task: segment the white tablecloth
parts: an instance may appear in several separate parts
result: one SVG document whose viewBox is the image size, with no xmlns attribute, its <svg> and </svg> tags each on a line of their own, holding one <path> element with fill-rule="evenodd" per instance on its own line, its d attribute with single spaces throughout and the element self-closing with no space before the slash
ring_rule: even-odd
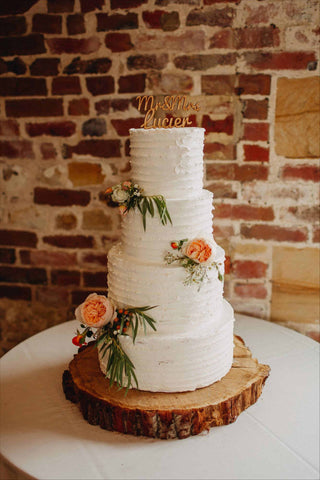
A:
<svg viewBox="0 0 320 480">
<path fill-rule="evenodd" d="M 76 350 L 70 342 L 77 324 L 74 320 L 49 329 L 25 341 L 6 354 L 1 361 L 2 388 L 1 421 L 1 452 L 7 469 L 1 475 L 1 480 L 27 478 L 60 480 L 141 479 L 318 479 L 319 473 L 319 344 L 295 332 L 271 323 L 237 314 L 236 331 L 244 340 L 260 363 L 268 363 L 271 367 L 271 372 L 259 401 L 240 415 L 236 422 L 228 426 L 213 428 L 207 433 L 181 440 L 161 440 L 131 436 L 103 430 L 98 427 L 89 425 L 82 417 L 78 407 L 65 399 L 61 385 L 61 376 Z"/>
</svg>

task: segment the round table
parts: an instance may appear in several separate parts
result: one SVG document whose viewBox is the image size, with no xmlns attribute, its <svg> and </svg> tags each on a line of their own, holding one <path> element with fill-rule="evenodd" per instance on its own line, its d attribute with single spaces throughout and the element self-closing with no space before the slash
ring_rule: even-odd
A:
<svg viewBox="0 0 320 480">
<path fill-rule="evenodd" d="M 78 407 L 65 399 L 61 385 L 61 375 L 77 349 L 70 342 L 77 326 L 77 321 L 68 322 L 49 329 L 30 338 L 9 351 L 1 360 L 2 389 L 1 422 L 1 450 L 3 463 L 1 476 L 4 480 L 29 478 L 58 480 L 135 479 L 305 479 L 319 479 L 319 418 L 319 345 L 314 341 L 289 329 L 261 320 L 241 315 L 236 315 L 235 332 L 242 337 L 260 363 L 271 365 L 271 373 L 265 384 L 262 395 L 255 404 L 240 415 L 236 422 L 227 426 L 212 428 L 209 432 L 182 440 L 160 440 L 120 434 L 103 430 L 98 427 L 90 425 L 83 419 Z"/>
</svg>

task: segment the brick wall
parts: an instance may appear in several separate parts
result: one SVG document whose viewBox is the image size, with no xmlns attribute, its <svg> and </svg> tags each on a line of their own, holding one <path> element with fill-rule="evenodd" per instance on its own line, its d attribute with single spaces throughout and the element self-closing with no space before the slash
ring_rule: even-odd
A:
<svg viewBox="0 0 320 480">
<path fill-rule="evenodd" d="M 201 103 L 201 111 L 193 116 L 194 125 L 206 127 L 206 187 L 215 194 L 215 238 L 227 251 L 226 295 L 237 311 L 286 324 L 315 338 L 319 337 L 317 319 L 318 282 L 316 269 L 320 231 L 318 226 L 319 134 L 317 127 L 319 108 L 318 54 L 319 24 L 319 0 L 21 0 L 17 2 L 2 2 L 0 8 L 0 158 L 2 188 L 0 265 L 2 332 L 2 347 L 4 352 L 28 336 L 52 325 L 71 319 L 73 308 L 91 291 L 103 291 L 106 283 L 106 252 L 119 237 L 119 219 L 117 213 L 103 204 L 100 194 L 106 187 L 130 176 L 128 160 L 128 129 L 140 126 L 141 115 L 136 109 L 134 97 L 139 94 L 188 94 Z"/>
</svg>

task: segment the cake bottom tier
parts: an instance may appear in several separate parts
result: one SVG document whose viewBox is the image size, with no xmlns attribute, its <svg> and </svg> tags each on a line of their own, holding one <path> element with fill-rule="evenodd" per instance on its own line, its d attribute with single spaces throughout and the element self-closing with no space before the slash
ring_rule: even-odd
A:
<svg viewBox="0 0 320 480">
<path fill-rule="evenodd" d="M 190 391 L 207 386 L 219 380 L 227 374 L 231 367 L 233 356 L 233 330 L 234 316 L 232 307 L 224 300 L 220 320 L 211 330 L 206 322 L 206 329 L 201 328 L 201 323 L 196 331 L 177 335 L 153 335 L 137 338 L 134 345 L 130 337 L 125 336 L 121 338 L 122 347 L 135 366 L 135 373 L 138 380 L 138 389 L 153 392 L 177 392 Z M 108 357 L 100 358 L 100 368 L 105 374 Z"/>
</svg>

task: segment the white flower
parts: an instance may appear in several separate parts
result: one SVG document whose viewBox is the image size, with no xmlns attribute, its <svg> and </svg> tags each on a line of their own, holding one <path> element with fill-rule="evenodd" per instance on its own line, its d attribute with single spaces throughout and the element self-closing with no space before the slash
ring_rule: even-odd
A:
<svg viewBox="0 0 320 480">
<path fill-rule="evenodd" d="M 121 203 L 119 204 L 125 203 L 128 198 L 129 198 L 129 194 L 127 191 L 123 190 L 120 184 L 113 187 L 112 200 L 117 203 Z"/>
</svg>

